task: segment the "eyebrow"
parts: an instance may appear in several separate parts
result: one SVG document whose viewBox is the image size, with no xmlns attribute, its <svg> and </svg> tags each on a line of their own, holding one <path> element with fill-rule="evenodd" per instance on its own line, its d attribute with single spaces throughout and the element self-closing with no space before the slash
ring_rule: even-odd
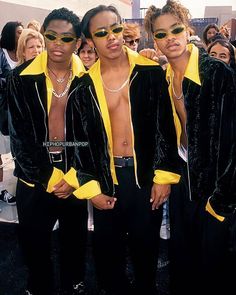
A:
<svg viewBox="0 0 236 295">
<path fill-rule="evenodd" d="M 178 23 L 174 23 L 174 24 L 170 26 L 170 29 L 178 25 L 181 25 L 181 23 L 177 22 Z M 161 31 L 168 31 L 166 29 L 161 28 L 159 29 L 158 29 L 154 32 Z"/>
<path fill-rule="evenodd" d="M 115 22 L 117 23 L 114 23 L 108 27 L 112 27 L 119 24 L 120 23 Z M 101 29 L 105 29 L 109 28 L 104 26 L 102 27 L 98 27 L 97 30 Z"/>
<path fill-rule="evenodd" d="M 58 33 L 54 31 L 49 29 L 50 30 L 46 30 L 45 32 L 49 32 L 59 35 L 76 35 L 74 33 L 70 32 L 63 32 L 58 34 Z"/>
</svg>

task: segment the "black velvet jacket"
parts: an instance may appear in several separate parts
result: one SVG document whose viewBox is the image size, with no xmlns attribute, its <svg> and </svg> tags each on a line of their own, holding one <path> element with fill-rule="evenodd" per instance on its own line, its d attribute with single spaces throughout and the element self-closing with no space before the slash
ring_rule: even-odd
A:
<svg viewBox="0 0 236 295">
<path fill-rule="evenodd" d="M 40 183 L 46 187 L 55 169 L 49 155 L 49 148 L 44 143 L 49 141 L 48 118 L 48 112 L 50 105 L 48 97 L 45 72 L 47 56 L 45 52 L 33 60 L 29 61 L 14 69 L 8 78 L 7 82 L 9 114 L 9 128 L 12 154 L 16 157 L 14 175 L 30 183 Z M 72 123 L 71 100 L 73 100 L 74 90 L 78 82 L 79 77 L 75 75 L 70 87 L 65 114 L 65 141 L 69 142 L 73 142 Z M 74 149 L 71 147 L 65 147 L 66 159 L 66 171 L 68 171 L 74 158 Z M 77 71 L 81 70 L 76 63 Z"/>
<path fill-rule="evenodd" d="M 177 141 L 168 89 L 163 70 L 154 63 L 128 50 L 129 59 L 132 59 L 133 64 L 133 68 L 130 78 L 130 105 L 131 119 L 133 128 L 134 146 L 134 152 L 136 161 L 136 181 L 137 185 L 141 186 L 152 183 L 154 178 L 155 183 L 177 183 L 179 180 L 179 162 L 177 150 Z M 106 119 L 104 109 L 107 109 L 106 99 L 102 100 L 100 97 L 104 95 L 100 74 L 100 63 L 98 61 L 89 72 L 82 77 L 76 90 L 75 99 L 73 102 L 74 109 L 73 114 L 75 121 L 80 122 L 79 126 L 74 126 L 75 137 L 75 141 L 82 144 L 76 149 L 78 177 L 79 181 L 82 186 L 92 180 L 98 181 L 102 191 L 105 195 L 114 195 L 114 184 L 117 184 L 113 159 L 111 139 L 109 133 L 109 114 Z M 154 175 L 155 170 L 157 173 L 156 181 Z"/>
<path fill-rule="evenodd" d="M 183 83 L 183 90 L 187 115 L 188 158 L 189 182 L 191 199 L 207 198 L 211 197 L 210 201 L 215 212 L 220 215 L 225 216 L 233 211 L 236 206 L 236 88 L 233 71 L 226 65 L 222 62 L 212 58 L 204 51 L 200 49 L 197 63 L 198 70 L 190 64 L 191 72 L 198 72 L 201 84 L 200 86 L 190 78 L 185 76 Z M 197 49 L 195 46 L 191 54 L 195 54 Z"/>
</svg>

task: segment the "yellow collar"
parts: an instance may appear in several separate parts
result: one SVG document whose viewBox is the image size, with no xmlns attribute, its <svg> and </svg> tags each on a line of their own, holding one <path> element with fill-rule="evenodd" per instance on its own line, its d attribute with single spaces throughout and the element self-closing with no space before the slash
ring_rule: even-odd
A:
<svg viewBox="0 0 236 295">
<path fill-rule="evenodd" d="M 47 51 L 45 50 L 39 55 L 22 71 L 20 75 L 22 76 L 25 75 L 38 75 L 43 73 L 47 73 L 47 57 L 48 59 Z M 73 54 L 72 57 L 72 67 L 73 79 L 75 75 L 76 76 L 80 77 L 85 71 L 85 69 L 82 62 L 77 55 Z"/>
<path fill-rule="evenodd" d="M 188 64 L 185 71 L 184 76 L 185 77 L 191 80 L 196 83 L 196 84 L 201 85 L 199 74 L 199 51 L 197 47 L 193 44 L 188 44 L 187 47 L 188 51 L 191 53 L 190 56 Z M 172 74 L 172 69 L 170 65 L 171 64 L 168 64 L 166 74 L 166 78 L 169 82 Z"/>
</svg>

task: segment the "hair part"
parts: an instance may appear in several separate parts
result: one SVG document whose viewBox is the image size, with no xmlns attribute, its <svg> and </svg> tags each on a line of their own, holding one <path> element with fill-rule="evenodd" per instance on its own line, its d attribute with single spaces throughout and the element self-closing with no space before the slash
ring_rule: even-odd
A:
<svg viewBox="0 0 236 295">
<path fill-rule="evenodd" d="M 43 30 L 41 31 L 45 32 L 50 22 L 54 20 L 64 20 L 72 24 L 73 28 L 77 38 L 80 38 L 81 34 L 81 30 L 80 21 L 79 17 L 72 11 L 71 11 L 64 7 L 61 8 L 52 10 L 45 19 L 42 26 Z"/>
<path fill-rule="evenodd" d="M 189 10 L 177 1 L 171 0 L 167 0 L 166 4 L 161 8 L 158 8 L 153 5 L 150 6 L 147 11 L 144 20 L 144 25 L 146 32 L 151 36 L 154 31 L 153 26 L 155 21 L 159 16 L 167 14 L 170 14 L 177 18 L 177 19 L 187 27 L 189 27 L 190 26 L 189 21 L 191 17 Z"/>
<path fill-rule="evenodd" d="M 98 13 L 106 11 L 111 12 L 112 12 L 117 16 L 120 23 L 121 23 L 121 17 L 118 11 L 114 6 L 110 5 L 108 6 L 104 5 L 100 5 L 96 7 L 87 11 L 83 18 L 81 23 L 82 31 L 86 39 L 87 38 L 92 38 L 92 36 L 90 30 L 90 25 L 91 19 L 97 15 Z"/>
<path fill-rule="evenodd" d="M 7 22 L 3 28 L 1 33 L 0 46 L 0 47 L 10 51 L 15 50 L 17 46 L 16 41 L 16 30 L 19 26 L 23 27 L 22 23 L 17 21 L 10 21 L 12 22 Z"/>
</svg>

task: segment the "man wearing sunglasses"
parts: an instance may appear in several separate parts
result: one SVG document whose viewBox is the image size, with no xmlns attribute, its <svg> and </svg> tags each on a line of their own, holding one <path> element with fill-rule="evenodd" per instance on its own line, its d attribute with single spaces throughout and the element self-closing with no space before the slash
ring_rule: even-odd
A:
<svg viewBox="0 0 236 295">
<path fill-rule="evenodd" d="M 124 40 L 124 44 L 131 49 L 135 51 L 138 51 L 138 47 L 141 36 L 140 29 L 140 27 L 138 23 L 124 23 L 124 29 L 123 34 Z"/>
<path fill-rule="evenodd" d="M 152 295 L 156 294 L 156 273 L 158 254 L 159 234 L 162 217 L 162 205 L 170 193 L 170 185 L 179 182 L 177 144 L 170 101 L 163 70 L 154 62 L 142 57 L 137 53 L 123 45 L 123 27 L 119 13 L 113 6 L 100 5 L 86 13 L 82 21 L 82 30 L 90 47 L 96 47 L 99 59 L 81 79 L 77 89 L 73 115 L 75 120 L 80 120 L 82 125 L 74 126 L 75 137 L 77 141 L 89 142 L 86 147 L 76 147 L 77 175 L 80 183 L 81 194 L 85 193 L 90 200 L 94 207 L 94 251 L 98 283 L 101 289 L 102 294 L 132 294 L 126 272 L 126 247 L 128 242 L 130 256 L 134 270 L 135 284 L 134 294 L 143 294 Z"/>
<path fill-rule="evenodd" d="M 19 238 L 26 264 L 29 271 L 28 288 L 27 294 L 40 295 L 54 295 L 54 281 L 53 266 L 51 262 L 51 236 L 55 222 L 59 220 L 58 238 L 61 295 L 85 294 L 82 282 L 84 278 L 85 264 L 85 252 L 87 228 L 87 202 L 76 199 L 76 190 L 79 186 L 72 163 L 74 153 L 73 142 L 71 106 L 80 73 L 85 70 L 78 56 L 73 54 L 80 44 L 81 31 L 79 18 L 71 11 L 61 8 L 52 11 L 45 19 L 43 25 L 46 46 L 47 50 L 34 59 L 25 63 L 14 70 L 8 81 L 8 95 L 10 118 L 10 131 L 12 152 L 16 159 L 15 174 L 18 178 L 18 182 L 16 196 L 19 221 Z"/>
<path fill-rule="evenodd" d="M 224 64 L 211 58 L 204 50 L 188 43 L 189 28 L 189 10 L 176 1 L 169 0 L 162 9 L 152 6 L 148 9 L 145 19 L 145 26 L 148 33 L 153 35 L 154 40 L 159 49 L 165 54 L 169 62 L 166 73 L 174 114 L 178 114 L 179 120 L 175 120 L 178 138 L 179 152 L 182 159 L 182 181 L 173 189 L 169 199 L 171 236 L 170 243 L 170 276 L 171 294 L 201 294 L 205 292 L 209 294 L 224 294 L 231 295 L 235 294 L 235 274 L 231 271 L 235 266 L 235 248 L 236 173 L 236 86 L 231 69 Z"/>
</svg>

